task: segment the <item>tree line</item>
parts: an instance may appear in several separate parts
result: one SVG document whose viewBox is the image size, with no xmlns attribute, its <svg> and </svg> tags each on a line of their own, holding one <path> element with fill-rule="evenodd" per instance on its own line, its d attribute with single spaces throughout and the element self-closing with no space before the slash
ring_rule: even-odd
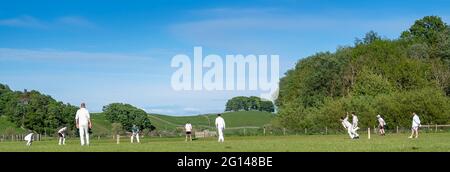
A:
<svg viewBox="0 0 450 172">
<path fill-rule="evenodd" d="M 233 97 L 232 99 L 228 100 L 226 104 L 225 111 L 247 111 L 254 110 L 259 111 L 274 112 L 275 108 L 273 102 L 268 100 L 265 100 L 255 96 L 246 97 L 244 96 L 239 96 L 237 97 Z"/>
<path fill-rule="evenodd" d="M 68 127 L 69 131 L 73 131 L 78 136 L 78 132 L 75 127 L 75 115 L 79 107 L 57 101 L 50 96 L 42 94 L 39 92 L 34 90 L 30 91 L 13 91 L 6 85 L 0 83 L 0 116 L 6 116 L 8 120 L 15 124 L 17 127 L 42 134 L 46 134 L 51 135 L 57 132 L 58 129 L 64 126 Z M 130 131 L 132 126 L 134 125 L 138 126 L 141 130 L 147 129 L 152 130 L 154 129 L 145 111 L 128 104 L 118 103 L 113 103 L 103 107 L 103 112 L 108 120 L 116 126 L 120 125 L 123 130 Z"/>
<path fill-rule="evenodd" d="M 357 39 L 354 46 L 339 47 L 334 53 L 328 52 L 321 52 L 298 61 L 294 68 L 286 72 L 285 76 L 280 81 L 279 95 L 276 103 L 278 110 L 277 123 L 287 128 L 299 130 L 305 128 L 311 129 L 336 128 L 340 128 L 339 117 L 350 111 L 355 111 L 359 117 L 362 128 L 377 125 L 375 116 L 379 114 L 384 117 L 388 124 L 406 127 L 411 125 L 411 112 L 417 112 L 425 124 L 450 124 L 450 27 L 437 16 L 428 16 L 418 20 L 407 30 L 403 32 L 399 38 L 391 40 L 382 38 L 375 32 L 371 31 L 362 39 Z"/>
</svg>

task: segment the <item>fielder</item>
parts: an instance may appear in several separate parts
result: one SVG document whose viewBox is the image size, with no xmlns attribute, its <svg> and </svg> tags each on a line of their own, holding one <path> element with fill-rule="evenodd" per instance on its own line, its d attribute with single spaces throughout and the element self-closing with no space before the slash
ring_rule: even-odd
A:
<svg viewBox="0 0 450 172">
<path fill-rule="evenodd" d="M 224 142 L 223 130 L 225 129 L 225 122 L 223 118 L 222 119 L 221 114 L 218 114 L 218 116 L 215 121 L 215 125 L 216 125 L 219 137 L 218 138 L 218 142 Z"/>
<path fill-rule="evenodd" d="M 138 127 L 135 125 L 134 124 L 132 128 L 131 143 L 135 142 L 134 141 L 134 137 L 136 137 L 137 143 L 140 143 L 139 136 L 139 127 Z"/>
<path fill-rule="evenodd" d="M 354 129 L 352 125 L 348 120 L 348 116 L 347 115 L 344 119 L 342 116 L 340 120 L 345 129 L 347 129 L 349 135 L 351 139 L 359 139 L 359 135 L 357 134 L 355 129 Z"/>
<path fill-rule="evenodd" d="M 358 122 L 359 121 L 357 115 L 356 117 L 355 112 L 353 112 L 351 113 L 352 117 L 352 127 L 355 131 L 355 133 L 358 129 L 359 131 Z"/>
<path fill-rule="evenodd" d="M 418 115 L 414 112 L 411 114 L 413 115 L 412 126 L 412 133 L 410 137 L 408 138 L 413 138 L 415 134 L 415 136 L 416 140 L 417 139 L 419 134 L 418 132 L 420 125 L 421 127 L 421 122 Z"/>
<path fill-rule="evenodd" d="M 77 110 L 75 119 L 76 121 L 76 126 L 79 130 L 81 145 L 81 146 L 88 145 L 89 147 L 89 134 L 88 129 L 91 128 L 92 128 L 92 123 L 91 123 L 89 111 L 86 108 L 85 103 L 81 103 L 80 109 Z"/>
<path fill-rule="evenodd" d="M 185 124 L 185 128 L 186 136 L 185 142 L 187 142 L 188 137 L 188 135 L 191 142 L 192 140 L 192 124 L 191 126 L 190 122 L 188 122 Z"/>
<path fill-rule="evenodd" d="M 26 146 L 31 146 L 33 141 L 33 137 L 34 133 L 30 133 L 24 137 L 24 140 L 27 141 Z"/>
<path fill-rule="evenodd" d="M 381 136 L 384 136 L 385 134 L 385 127 L 386 123 L 383 118 L 382 119 L 380 115 L 377 115 L 377 119 L 379 124 L 378 126 L 379 128 L 379 132 Z"/>
<path fill-rule="evenodd" d="M 59 141 L 59 145 L 65 145 L 65 133 L 67 129 L 67 127 L 65 127 L 61 128 L 59 131 L 58 129 Z"/>
</svg>

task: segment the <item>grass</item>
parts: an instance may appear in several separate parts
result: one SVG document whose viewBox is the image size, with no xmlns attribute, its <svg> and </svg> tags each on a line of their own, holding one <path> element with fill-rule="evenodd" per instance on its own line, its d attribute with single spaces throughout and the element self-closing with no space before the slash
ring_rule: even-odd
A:
<svg viewBox="0 0 450 172">
<path fill-rule="evenodd" d="M 215 138 L 199 139 L 192 142 L 185 143 L 183 138 L 146 138 L 142 140 L 141 144 L 133 144 L 129 143 L 129 138 L 124 138 L 121 144 L 116 144 L 114 140 L 110 139 L 92 139 L 90 147 L 80 147 L 78 139 L 69 139 L 66 146 L 58 146 L 56 138 L 51 140 L 35 142 L 31 147 L 26 147 L 24 142 L 0 142 L 0 151 L 23 152 L 103 152 L 312 152 L 410 152 L 422 152 L 426 151 L 441 152 L 450 152 L 450 133 L 423 133 L 419 139 L 408 139 L 408 134 L 395 134 L 384 136 L 374 136 L 369 140 L 366 136 L 362 135 L 360 140 L 351 140 L 345 135 L 312 135 L 290 136 L 263 136 L 241 137 L 237 136 L 231 137 L 225 137 L 225 143 L 217 143 Z"/>
</svg>

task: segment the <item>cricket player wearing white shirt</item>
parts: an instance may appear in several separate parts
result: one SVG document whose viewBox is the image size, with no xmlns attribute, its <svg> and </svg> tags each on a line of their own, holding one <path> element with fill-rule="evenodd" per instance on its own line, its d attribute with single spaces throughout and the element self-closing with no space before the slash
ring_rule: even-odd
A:
<svg viewBox="0 0 450 172">
<path fill-rule="evenodd" d="M 379 123 L 379 132 L 381 136 L 384 136 L 385 134 L 385 130 L 384 130 L 386 123 L 383 118 L 382 119 L 380 115 L 377 115 L 377 119 Z"/>
<path fill-rule="evenodd" d="M 223 130 L 225 129 L 225 122 L 223 118 L 222 119 L 221 114 L 218 114 L 218 116 L 215 121 L 215 124 L 217 128 L 219 137 L 218 140 L 218 142 L 224 142 Z"/>
<path fill-rule="evenodd" d="M 418 138 L 418 130 L 421 125 L 421 122 L 418 115 L 414 112 L 411 114 L 413 115 L 412 126 L 412 133 L 410 137 L 408 138 L 413 138 L 413 137 L 415 133 L 415 138 Z"/>
<path fill-rule="evenodd" d="M 87 145 L 89 145 L 89 134 L 88 129 L 91 128 L 92 128 L 92 123 L 91 123 L 89 111 L 86 109 L 85 104 L 86 103 L 82 103 L 80 108 L 76 113 L 76 118 L 75 116 L 76 122 L 76 126 L 79 130 L 80 137 L 81 143 L 82 146 Z"/>
<path fill-rule="evenodd" d="M 190 122 L 188 122 L 185 124 L 185 128 L 186 136 L 185 142 L 187 142 L 188 135 L 190 139 L 191 142 L 192 140 L 192 136 L 191 138 L 192 132 L 192 124 L 191 126 Z"/>
<path fill-rule="evenodd" d="M 352 125 L 348 120 L 348 116 L 344 117 L 346 118 L 342 118 L 340 119 L 342 124 L 343 125 L 345 129 L 347 129 L 349 135 L 351 139 L 359 139 L 359 135 L 357 134 L 355 129 L 354 129 Z"/>
<path fill-rule="evenodd" d="M 59 131 L 58 129 L 59 141 L 59 145 L 65 145 L 65 133 L 67 129 L 67 127 L 65 127 L 61 128 Z"/>
<path fill-rule="evenodd" d="M 352 117 L 352 126 L 355 131 L 359 129 L 358 124 L 358 120 L 359 122 L 357 115 L 356 117 L 355 112 L 353 112 L 351 113 Z"/>
<path fill-rule="evenodd" d="M 139 134 L 139 127 L 138 127 L 135 125 L 133 125 L 131 129 L 132 131 L 131 139 L 131 143 L 135 142 L 134 141 L 134 137 L 136 137 L 137 143 L 140 143 Z"/>
<path fill-rule="evenodd" d="M 33 137 L 34 133 L 30 133 L 24 137 L 24 140 L 27 141 L 26 145 L 29 146 L 31 146 L 33 141 Z"/>
</svg>

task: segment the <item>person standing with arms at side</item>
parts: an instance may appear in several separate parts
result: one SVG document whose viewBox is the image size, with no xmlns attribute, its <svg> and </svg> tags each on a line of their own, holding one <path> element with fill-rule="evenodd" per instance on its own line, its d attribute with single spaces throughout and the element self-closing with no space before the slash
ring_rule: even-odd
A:
<svg viewBox="0 0 450 172">
<path fill-rule="evenodd" d="M 89 129 L 92 128 L 92 123 L 91 123 L 89 111 L 86 108 L 85 103 L 81 103 L 80 109 L 77 110 L 75 119 L 76 121 L 76 126 L 79 130 L 81 145 L 81 146 L 88 145 L 89 147 Z"/>
<path fill-rule="evenodd" d="M 386 123 L 383 118 L 379 115 L 377 115 L 377 119 L 379 123 L 378 128 L 379 126 L 379 132 L 381 136 L 384 136 L 385 134 L 385 127 Z"/>
<path fill-rule="evenodd" d="M 133 125 L 131 129 L 132 131 L 131 139 L 131 143 L 134 143 L 134 137 L 136 137 L 137 143 L 140 143 L 139 134 L 140 130 L 138 129 L 140 128 L 135 125 Z"/>
<path fill-rule="evenodd" d="M 352 117 L 352 126 L 354 130 L 354 131 L 359 130 L 358 124 L 358 120 L 359 122 L 357 115 L 356 117 L 355 112 L 353 112 L 351 113 Z"/>
<path fill-rule="evenodd" d="M 185 141 L 186 143 L 189 135 L 190 142 L 191 141 L 192 143 L 192 126 L 190 122 L 188 121 L 185 125 L 185 132 L 186 136 Z"/>
<path fill-rule="evenodd" d="M 224 139 L 223 132 L 225 128 L 225 122 L 223 118 L 222 119 L 221 114 L 218 114 L 218 116 L 215 121 L 215 124 L 217 128 L 219 137 L 218 140 L 218 142 L 224 142 Z"/>
<path fill-rule="evenodd" d="M 412 133 L 410 137 L 408 138 L 414 138 L 412 137 L 416 138 L 417 139 L 419 134 L 418 133 L 419 127 L 421 126 L 421 122 L 418 115 L 414 112 L 411 114 L 413 115 L 412 126 Z M 414 136 L 415 133 L 415 137 Z"/>
</svg>

